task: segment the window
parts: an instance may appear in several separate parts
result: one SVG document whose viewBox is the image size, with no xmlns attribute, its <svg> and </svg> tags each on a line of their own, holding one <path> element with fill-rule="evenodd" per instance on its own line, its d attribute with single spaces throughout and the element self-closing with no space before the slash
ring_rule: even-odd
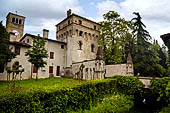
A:
<svg viewBox="0 0 170 113">
<path fill-rule="evenodd" d="M 79 22 L 80 26 L 82 23 L 82 21 L 80 19 Z"/>
<path fill-rule="evenodd" d="M 16 18 L 16 23 L 18 23 L 18 18 Z"/>
<path fill-rule="evenodd" d="M 61 45 L 61 49 L 64 49 L 64 45 Z"/>
<path fill-rule="evenodd" d="M 94 52 L 94 44 L 91 44 L 91 52 Z"/>
<path fill-rule="evenodd" d="M 20 20 L 19 18 L 19 24 L 23 23 L 22 22 L 21 18 Z"/>
<path fill-rule="evenodd" d="M 59 29 L 60 31 L 60 27 L 59 25 Z"/>
<path fill-rule="evenodd" d="M 49 66 L 49 73 L 53 73 L 53 66 Z"/>
<path fill-rule="evenodd" d="M 78 42 L 79 48 L 77 49 L 82 50 L 82 45 L 84 44 L 80 41 Z"/>
<path fill-rule="evenodd" d="M 20 47 L 19 46 L 15 46 L 15 53 L 16 55 L 20 55 Z"/>
<path fill-rule="evenodd" d="M 96 26 L 94 26 L 95 31 L 96 30 Z"/>
<path fill-rule="evenodd" d="M 29 43 L 29 39 L 27 39 L 27 43 Z"/>
<path fill-rule="evenodd" d="M 54 59 L 54 52 L 50 52 L 50 59 Z"/>
<path fill-rule="evenodd" d="M 38 72 L 38 68 L 34 66 L 33 67 L 33 73 L 37 73 Z"/>
<path fill-rule="evenodd" d="M 70 20 L 68 20 L 68 26 L 70 24 Z"/>
<path fill-rule="evenodd" d="M 12 20 L 13 24 L 15 22 L 15 18 L 13 16 Z"/>
<path fill-rule="evenodd" d="M 79 34 L 79 36 L 82 36 L 83 32 L 84 31 L 80 31 Z"/>
</svg>

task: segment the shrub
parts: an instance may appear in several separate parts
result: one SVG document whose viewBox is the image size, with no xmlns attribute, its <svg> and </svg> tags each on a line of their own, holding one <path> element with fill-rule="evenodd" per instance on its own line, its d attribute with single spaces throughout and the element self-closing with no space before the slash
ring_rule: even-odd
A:
<svg viewBox="0 0 170 113">
<path fill-rule="evenodd" d="M 166 88 L 168 92 L 168 90 L 167 86 L 169 81 L 170 81 L 170 77 L 164 77 L 164 78 L 152 80 L 151 80 L 150 84 L 151 83 L 150 89 L 151 89 L 153 94 L 157 97 L 157 101 L 163 104 L 167 104 L 169 102 L 167 97 L 166 94 Z"/>
<path fill-rule="evenodd" d="M 112 78 L 116 79 L 116 81 L 117 91 L 124 94 L 131 95 L 139 94 L 140 95 L 142 94 L 143 84 L 141 81 L 134 77 L 130 76 L 115 76 Z"/>
<path fill-rule="evenodd" d="M 126 96 L 121 94 L 117 94 L 115 95 L 114 95 L 104 98 L 103 101 L 96 106 L 91 108 L 90 110 L 81 111 L 81 112 L 88 113 L 125 113 L 129 111 L 134 105 L 133 100 L 132 101 L 133 97 L 129 96 Z"/>
<path fill-rule="evenodd" d="M 27 92 L 22 92 L 14 94 L 2 95 L 0 97 L 0 109 L 2 113 L 11 112 L 27 112 L 31 113 L 38 112 L 48 112 L 46 113 L 53 112 L 67 112 L 71 110 L 76 111 L 80 109 L 84 110 L 85 109 L 90 109 L 90 106 L 92 106 L 99 102 L 101 102 L 105 95 L 112 94 L 115 90 L 115 80 L 111 79 L 113 80 L 106 80 L 93 82 L 89 82 L 81 85 L 72 87 L 72 88 L 52 89 L 51 91 L 43 89 L 35 90 Z"/>
<path fill-rule="evenodd" d="M 170 113 L 170 105 L 167 106 L 169 107 L 165 107 L 158 113 Z"/>
</svg>

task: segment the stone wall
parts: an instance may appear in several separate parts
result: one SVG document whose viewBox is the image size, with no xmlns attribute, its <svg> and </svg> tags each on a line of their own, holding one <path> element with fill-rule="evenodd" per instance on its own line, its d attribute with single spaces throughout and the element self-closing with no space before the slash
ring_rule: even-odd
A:
<svg viewBox="0 0 170 113">
<path fill-rule="evenodd" d="M 116 64 L 114 65 L 105 65 L 106 72 L 106 76 L 104 77 L 111 77 L 117 75 L 122 75 L 126 76 L 130 75 L 128 76 L 133 76 L 133 64 Z"/>
<path fill-rule="evenodd" d="M 104 61 L 102 60 L 89 60 L 81 62 L 73 63 L 72 68 L 72 72 L 74 76 L 74 78 L 82 80 L 99 80 L 104 79 Z"/>
</svg>

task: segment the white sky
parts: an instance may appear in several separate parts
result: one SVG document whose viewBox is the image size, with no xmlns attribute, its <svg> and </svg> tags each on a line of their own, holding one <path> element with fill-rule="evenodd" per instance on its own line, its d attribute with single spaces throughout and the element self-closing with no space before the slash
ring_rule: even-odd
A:
<svg viewBox="0 0 170 113">
<path fill-rule="evenodd" d="M 170 32 L 170 0 L 0 0 L 0 20 L 3 20 L 3 23 L 5 26 L 6 16 L 9 12 L 13 12 L 17 11 L 19 15 L 22 15 L 26 17 L 25 27 L 24 32 L 27 33 L 36 34 L 34 35 L 41 34 L 42 36 L 42 30 L 45 29 L 49 29 L 50 33 L 49 36 L 51 39 L 55 39 L 56 30 L 55 25 L 66 17 L 66 12 L 69 8 L 72 9 L 72 12 L 79 15 L 93 20 L 97 22 L 102 21 L 103 19 L 102 15 L 107 12 L 111 10 L 113 10 L 117 12 L 123 17 L 128 20 L 130 20 L 134 17 L 133 12 L 138 12 L 141 14 L 143 22 L 146 25 L 147 29 L 152 37 L 158 40 L 160 44 L 163 44 L 162 40 L 160 39 L 160 35 Z"/>
</svg>

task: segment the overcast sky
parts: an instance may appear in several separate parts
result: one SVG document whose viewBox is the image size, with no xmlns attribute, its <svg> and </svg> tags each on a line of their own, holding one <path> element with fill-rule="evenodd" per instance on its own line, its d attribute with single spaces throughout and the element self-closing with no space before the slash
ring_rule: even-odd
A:
<svg viewBox="0 0 170 113">
<path fill-rule="evenodd" d="M 65 18 L 66 16 L 66 12 L 68 9 L 72 9 L 72 12 L 79 15 L 95 21 L 98 22 L 103 20 L 103 14 L 109 12 L 107 11 L 113 10 L 117 12 L 123 17 L 128 20 L 130 20 L 134 17 L 133 12 L 138 12 L 141 14 L 143 23 L 146 25 L 147 29 L 152 37 L 158 40 L 161 45 L 163 43 L 161 39 L 160 40 L 160 35 L 170 32 L 170 0 L 0 0 L 0 20 L 3 20 L 3 24 L 5 25 L 6 19 L 6 15 L 10 12 L 15 13 L 17 10 L 17 14 L 21 15 L 26 17 L 24 33 L 28 33 L 35 34 L 35 35 L 40 34 L 42 35 L 42 31 L 43 29 L 47 29 L 50 31 L 49 38 L 54 39 L 55 39 L 56 35 L 55 33 L 56 31 L 55 25 Z"/>
</svg>

